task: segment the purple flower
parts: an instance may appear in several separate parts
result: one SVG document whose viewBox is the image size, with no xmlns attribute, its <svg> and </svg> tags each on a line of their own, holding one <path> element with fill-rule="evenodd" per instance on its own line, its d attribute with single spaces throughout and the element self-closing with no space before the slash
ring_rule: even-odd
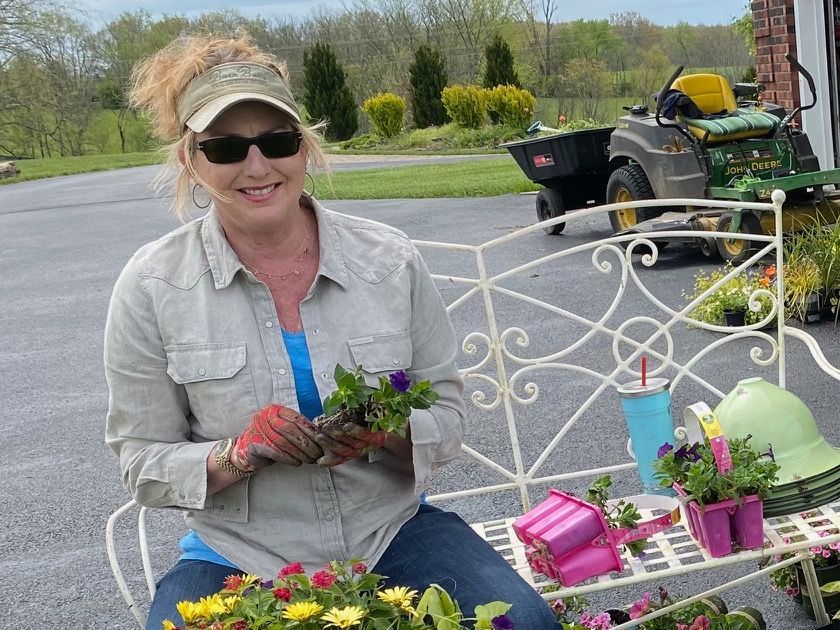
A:
<svg viewBox="0 0 840 630">
<path fill-rule="evenodd" d="M 699 443 L 695 443 L 689 447 L 688 445 L 684 445 L 675 452 L 675 458 L 695 462 L 700 460 L 700 456 L 698 451 L 699 447 Z"/>
<path fill-rule="evenodd" d="M 495 617 L 491 620 L 491 624 L 492 630 L 514 630 L 515 626 L 512 620 L 508 616 L 503 614 Z"/>
<path fill-rule="evenodd" d="M 411 383 L 409 378 L 403 370 L 399 370 L 389 374 L 389 380 L 392 387 L 399 392 L 406 392 L 409 388 Z"/>
<path fill-rule="evenodd" d="M 673 445 L 667 442 L 660 446 L 657 452 L 657 458 L 661 458 L 665 455 L 673 450 Z"/>
</svg>

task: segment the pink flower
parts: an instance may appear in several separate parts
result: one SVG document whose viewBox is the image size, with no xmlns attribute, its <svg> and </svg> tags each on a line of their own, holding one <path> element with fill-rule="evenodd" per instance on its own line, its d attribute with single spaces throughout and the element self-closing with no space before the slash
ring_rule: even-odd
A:
<svg viewBox="0 0 840 630">
<path fill-rule="evenodd" d="M 710 626 L 710 619 L 704 615 L 699 615 L 701 616 L 696 617 L 693 623 L 690 625 L 689 630 L 709 630 Z"/>
<path fill-rule="evenodd" d="M 305 572 L 300 562 L 296 562 L 283 567 L 280 571 L 278 575 L 280 578 L 284 578 L 290 575 L 302 574 Z"/>
<path fill-rule="evenodd" d="M 832 554 L 830 550 L 828 549 L 823 549 L 822 554 L 823 557 L 826 558 L 830 558 Z"/>
<path fill-rule="evenodd" d="M 629 614 L 631 619 L 636 619 L 643 616 L 645 614 L 650 610 L 650 599 L 651 595 L 650 592 L 645 592 L 642 598 L 638 600 L 631 605 L 630 613 Z"/>
<path fill-rule="evenodd" d="M 357 562 L 352 565 L 352 572 L 355 574 L 364 574 L 368 569 L 367 565 L 363 562 Z"/>
<path fill-rule="evenodd" d="M 611 619 L 608 613 L 602 612 L 597 615 L 591 620 L 589 628 L 592 630 L 609 630 L 612 626 Z"/>
<path fill-rule="evenodd" d="M 689 626 L 686 624 L 684 624 L 678 623 L 675 628 L 675 630 L 689 630 Z"/>
<path fill-rule="evenodd" d="M 333 585 L 336 580 L 336 574 L 330 571 L 321 570 L 313 574 L 312 579 L 312 585 L 317 588 L 327 589 Z"/>
<path fill-rule="evenodd" d="M 275 598 L 279 600 L 285 601 L 287 602 L 291 600 L 292 596 L 292 591 L 287 588 L 277 588 L 272 591 Z"/>
</svg>

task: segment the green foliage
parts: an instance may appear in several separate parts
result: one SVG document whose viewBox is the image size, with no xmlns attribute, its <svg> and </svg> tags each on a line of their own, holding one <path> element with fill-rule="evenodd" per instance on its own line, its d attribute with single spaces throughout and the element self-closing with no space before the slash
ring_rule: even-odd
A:
<svg viewBox="0 0 840 630">
<path fill-rule="evenodd" d="M 337 387 L 335 391 L 326 397 L 323 403 L 324 416 L 328 417 L 338 412 L 360 410 L 365 414 L 365 420 L 370 426 L 371 432 L 382 431 L 405 436 L 407 420 L 413 409 L 427 409 L 440 397 L 432 390 L 429 380 L 411 383 L 405 372 L 399 370 L 389 375 L 379 377 L 378 388 L 368 386 L 361 373 L 361 364 L 352 373 L 337 363 L 334 372 L 334 377 Z"/>
<path fill-rule="evenodd" d="M 409 68 L 410 97 L 415 127 L 423 128 L 435 125 L 441 125 L 448 121 L 448 115 L 441 99 L 441 94 L 448 81 L 445 65 L 445 60 L 439 50 L 424 44 L 419 47 L 415 54 L 414 61 Z"/>
<path fill-rule="evenodd" d="M 775 267 L 769 266 L 759 273 L 741 272 L 728 280 L 724 280 L 725 276 L 732 272 L 732 267 L 728 265 L 708 273 L 701 271 L 695 276 L 694 291 L 690 294 L 683 294 L 690 303 L 708 291 L 708 295 L 699 302 L 689 314 L 692 319 L 714 325 L 725 325 L 724 311 L 745 312 L 745 324 L 754 324 L 762 321 L 770 315 L 773 307 L 773 301 L 769 295 L 758 293 L 756 299 L 759 306 L 757 312 L 751 309 L 749 303 L 751 296 L 758 290 L 775 291 Z"/>
<path fill-rule="evenodd" d="M 577 58 L 567 62 L 561 77 L 561 83 L 567 92 L 579 100 L 583 116 L 587 118 L 598 118 L 599 101 L 613 94 L 613 81 L 605 62 L 599 59 L 593 60 Z"/>
<path fill-rule="evenodd" d="M 472 129 L 478 129 L 484 125 L 486 106 L 486 93 L 482 88 L 472 85 L 453 85 L 445 87 L 442 93 L 442 100 L 448 114 L 455 123 L 465 128 Z"/>
<path fill-rule="evenodd" d="M 616 502 L 609 503 L 609 493 L 612 483 L 610 475 L 606 475 L 595 480 L 587 491 L 586 501 L 599 507 L 603 513 L 606 521 L 611 529 L 624 528 L 635 529 L 642 516 L 634 504 L 625 502 L 623 499 Z M 636 556 L 642 553 L 646 545 L 645 539 L 624 544 L 632 555 Z"/>
<path fill-rule="evenodd" d="M 502 124 L 516 128 L 526 128 L 534 115 L 535 99 L 533 95 L 526 90 L 510 85 L 498 85 L 495 87 L 487 90 L 486 97 L 487 107 L 490 112 L 495 114 L 497 124 Z"/>
<path fill-rule="evenodd" d="M 815 293 L 822 298 L 827 292 L 840 287 L 840 224 L 827 224 L 828 220 L 824 217 L 818 217 L 819 224 L 802 228 L 786 237 L 784 245 L 786 306 L 790 314 L 802 318 L 806 310 L 810 294 Z"/>
<path fill-rule="evenodd" d="M 684 445 L 678 449 L 665 452 L 654 462 L 654 468 L 663 487 L 670 487 L 676 483 L 688 494 L 702 506 L 732 499 L 738 501 L 746 496 L 757 495 L 762 499 L 766 498 L 777 477 L 779 467 L 772 458 L 772 452 L 762 455 L 750 447 L 749 438 L 727 439 L 732 463 L 732 469 L 725 475 L 718 470 L 713 451 L 707 442 Z"/>
<path fill-rule="evenodd" d="M 406 104 L 405 98 L 392 93 L 381 93 L 364 100 L 363 109 L 367 114 L 379 135 L 389 139 L 398 134 L 402 127 Z"/>
<path fill-rule="evenodd" d="M 316 120 L 327 120 L 328 124 L 325 135 L 330 140 L 347 140 L 358 130 L 358 112 L 351 90 L 346 84 L 346 75 L 329 44 L 316 43 L 313 48 L 304 52 L 304 103 L 310 116 Z"/>
<path fill-rule="evenodd" d="M 521 89 L 518 75 L 514 67 L 513 57 L 509 46 L 500 34 L 496 34 L 492 40 L 485 48 L 485 69 L 483 79 L 483 87 L 489 88 L 502 85 L 510 85 Z"/>
</svg>

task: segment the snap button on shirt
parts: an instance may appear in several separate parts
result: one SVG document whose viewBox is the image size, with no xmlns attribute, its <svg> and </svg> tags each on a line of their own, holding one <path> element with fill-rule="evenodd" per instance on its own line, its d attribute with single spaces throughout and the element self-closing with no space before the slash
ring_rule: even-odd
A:
<svg viewBox="0 0 840 630">
<path fill-rule="evenodd" d="M 206 371 L 204 368 L 200 368 L 197 373 L 201 376 L 205 376 L 206 375 Z"/>
<path fill-rule="evenodd" d="M 270 328 L 274 327 L 273 326 L 273 322 L 271 321 L 266 321 L 265 323 L 265 327 Z"/>
</svg>

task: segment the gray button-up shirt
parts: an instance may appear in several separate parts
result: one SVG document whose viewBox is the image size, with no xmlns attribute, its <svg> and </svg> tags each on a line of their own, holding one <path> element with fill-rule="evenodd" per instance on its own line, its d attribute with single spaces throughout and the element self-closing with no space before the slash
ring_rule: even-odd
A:
<svg viewBox="0 0 840 630">
<path fill-rule="evenodd" d="M 313 201 L 321 246 L 318 274 L 300 308 L 320 398 L 334 390 L 333 371 L 337 362 L 348 368 L 361 364 L 371 385 L 380 375 L 404 368 L 412 380 L 429 380 L 441 397 L 430 410 L 414 410 L 411 416 L 412 459 L 401 458 L 383 449 L 336 467 L 272 465 L 210 497 L 207 493 L 206 460 L 217 440 L 243 432 L 255 411 L 272 402 L 297 408 L 295 384 L 273 300 L 268 288 L 242 266 L 213 211 L 138 250 L 125 267 L 114 288 L 106 324 L 104 360 L 110 395 L 105 440 L 119 457 L 124 483 L 137 502 L 150 507 L 178 507 L 186 510 L 185 520 L 212 548 L 245 571 L 269 578 L 288 562 L 299 561 L 312 570 L 330 560 L 365 558 L 373 565 L 402 526 L 417 510 L 419 494 L 426 488 L 433 469 L 457 457 L 464 433 L 463 385 L 455 367 L 456 341 L 444 304 L 418 252 L 404 234 L 385 225 L 328 211 Z"/>
</svg>

